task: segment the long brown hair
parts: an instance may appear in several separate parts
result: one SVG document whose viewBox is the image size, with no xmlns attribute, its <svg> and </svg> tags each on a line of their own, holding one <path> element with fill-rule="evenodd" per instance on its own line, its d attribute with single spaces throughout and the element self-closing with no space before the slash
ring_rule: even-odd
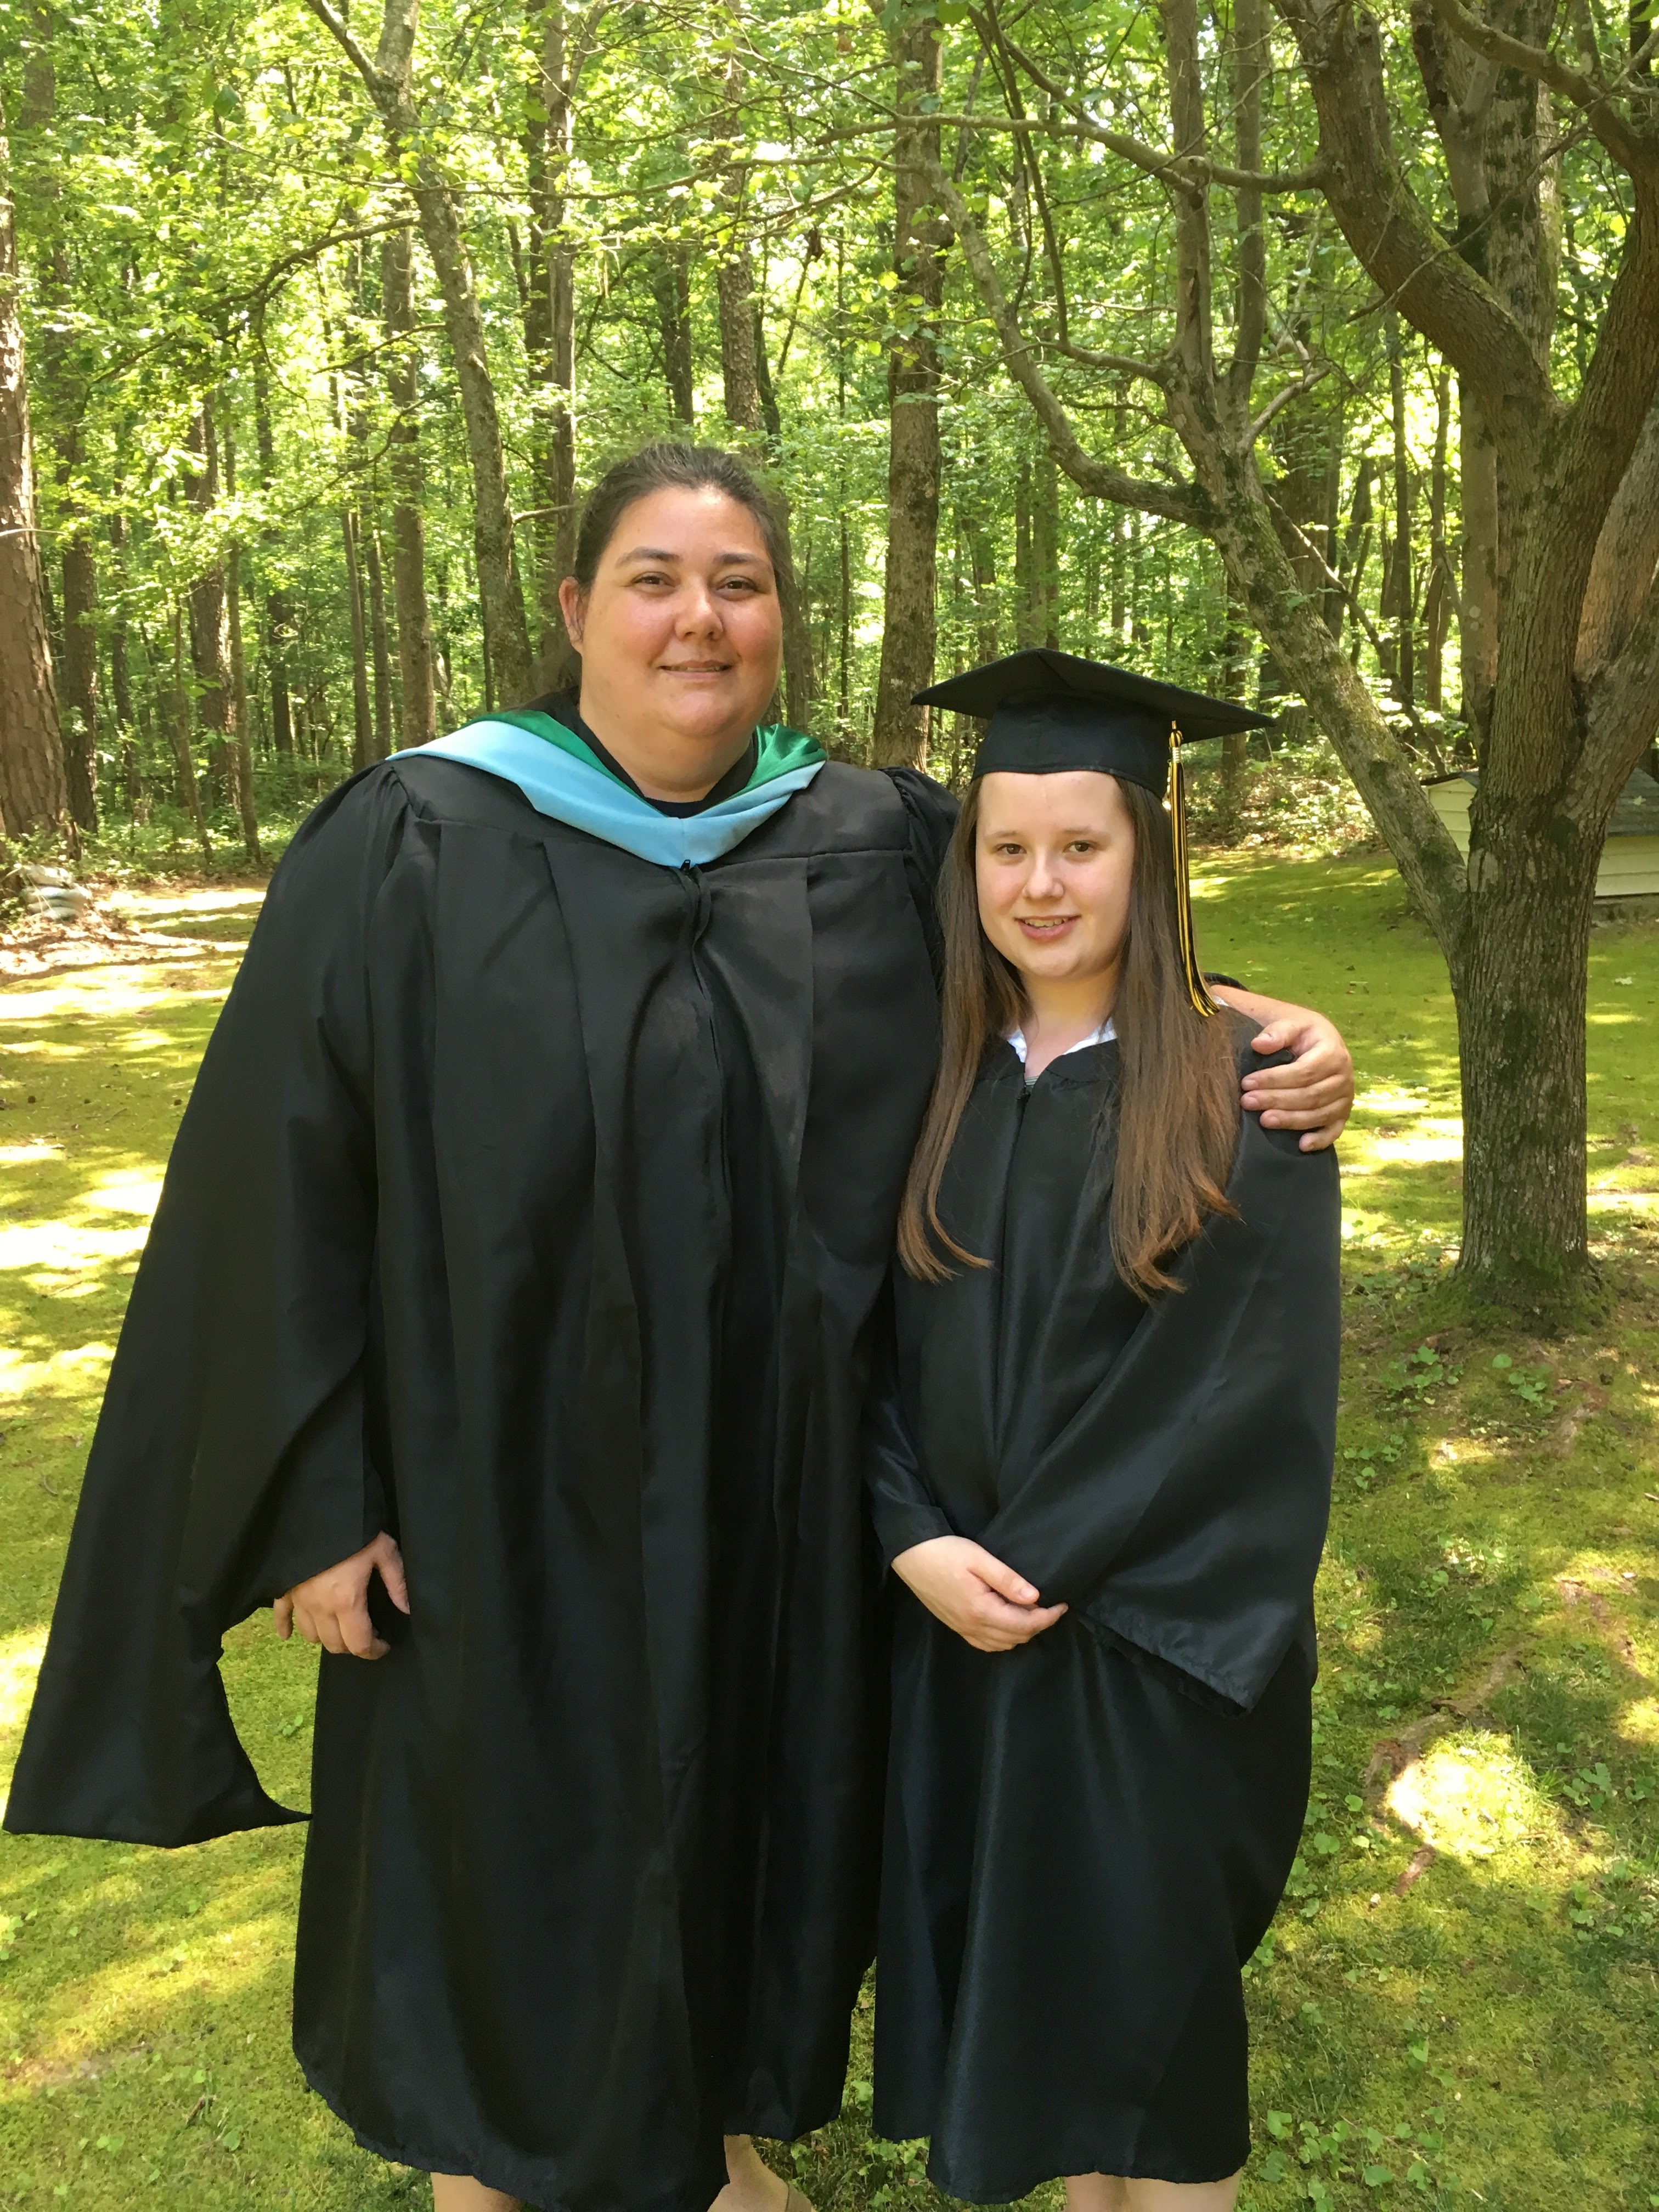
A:
<svg viewBox="0 0 1659 2212">
<path fill-rule="evenodd" d="M 1178 927 L 1174 854 L 1169 817 L 1154 796 L 1130 781 L 1119 781 L 1134 835 L 1128 923 L 1113 1013 L 1120 1052 L 1118 1087 L 1103 1103 L 1103 1124 L 1115 1116 L 1118 1133 L 1109 1230 L 1114 1261 L 1121 1278 L 1144 1299 L 1178 1285 L 1164 1264 L 1198 1233 L 1208 1214 L 1236 1212 L 1224 1194 L 1237 1141 L 1240 1112 L 1231 1023 L 1197 1013 L 1187 991 Z M 1030 1008 L 1018 973 L 988 941 L 979 920 L 975 856 L 981 787 L 976 780 L 967 793 L 941 878 L 938 896 L 945 949 L 942 1054 L 935 1085 L 908 1174 L 898 1230 L 899 1255 L 908 1272 L 922 1281 L 942 1281 L 959 1267 L 989 1265 L 951 1238 L 937 1212 L 941 1179 L 987 1051 L 1023 1022 Z"/>
</svg>

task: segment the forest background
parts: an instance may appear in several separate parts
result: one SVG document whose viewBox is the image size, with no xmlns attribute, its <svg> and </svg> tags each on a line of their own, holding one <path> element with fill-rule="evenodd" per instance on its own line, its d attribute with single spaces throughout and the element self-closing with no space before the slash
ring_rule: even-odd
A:
<svg viewBox="0 0 1659 2212">
<path fill-rule="evenodd" d="M 1036 0 L 1036 3 L 503 0 L 114 0 L 94 9 L 4 0 L 0 90 L 10 130 L 0 216 L 0 811 L 12 836 L 240 842 L 248 860 L 342 775 L 495 705 L 521 704 L 570 665 L 556 604 L 582 490 L 611 458 L 665 432 L 738 444 L 766 471 L 789 545 L 782 713 L 844 756 L 961 775 L 972 732 L 908 704 L 920 684 L 1018 645 L 1047 641 L 1279 708 L 1279 746 L 1351 781 L 1444 953 L 1458 1012 L 1467 1152 L 1462 1267 L 1482 1298 L 1540 1312 L 1586 1285 L 1584 986 L 1596 862 L 1613 806 L 1659 726 L 1659 47 L 1645 0 L 1611 15 L 1604 0 L 1407 0 L 1371 17 L 1332 0 Z M 1200 783 L 1201 825 L 1225 840 L 1249 833 L 1252 757 L 1240 738 Z M 1467 866 L 1421 788 L 1458 763 L 1480 767 Z"/>
<path fill-rule="evenodd" d="M 1337 1012 L 1359 1060 L 1360 1103 L 1346 1145 L 1345 1382 L 1313 1805 L 1290 1897 L 1250 1974 L 1258 2127 L 1247 2206 L 1483 2203 L 1512 2212 L 1659 2205 L 1659 1624 L 1652 1192 L 1659 942 L 1650 927 L 1590 934 L 1595 863 L 1612 804 L 1659 726 L 1659 131 L 1647 0 L 1390 0 L 1372 16 L 1324 0 L 1052 0 L 1009 6 L 438 0 L 145 0 L 69 8 L 0 0 L 0 808 L 14 858 L 78 865 L 149 937 L 68 947 L 6 990 L 0 1232 L 0 1755 L 25 1713 L 106 1362 L 175 1123 L 272 860 L 306 809 L 353 769 L 544 686 L 564 657 L 555 600 L 581 493 L 611 457 L 668 433 L 742 446 L 764 472 L 790 533 L 785 714 L 844 757 L 962 776 L 973 729 L 914 713 L 912 689 L 1018 644 L 1048 642 L 1267 705 L 1278 729 L 1194 766 L 1204 942 L 1221 965 Z M 422 2181 L 361 2154 L 304 2090 L 285 2051 L 295 1831 L 167 1854 L 12 1838 L 0 1858 L 0 2208 L 419 2203 Z M 936 2207 L 915 2147 L 870 2138 L 867 1998 L 841 2120 L 781 2160 L 825 2212 Z M 277 1793 L 302 1802 L 314 1657 L 248 1622 L 225 1663 L 239 1722 Z M 1481 774 L 1467 866 L 1423 798 L 1423 779 L 1468 764 Z M 1594 1311 L 1559 1329 L 1540 1292 L 1595 1268 Z M 1449 1295 L 1456 1261 L 1503 1317 Z"/>
</svg>

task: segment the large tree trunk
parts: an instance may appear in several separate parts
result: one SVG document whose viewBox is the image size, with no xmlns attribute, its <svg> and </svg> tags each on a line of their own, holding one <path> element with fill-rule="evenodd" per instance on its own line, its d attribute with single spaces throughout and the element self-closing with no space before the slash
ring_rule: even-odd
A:
<svg viewBox="0 0 1659 2212">
<path fill-rule="evenodd" d="M 873 753 L 876 765 L 921 764 L 926 757 L 929 710 L 912 704 L 912 694 L 933 682 L 937 644 L 937 557 L 940 463 L 938 319 L 943 295 L 940 225 L 932 210 L 927 170 L 939 156 L 939 126 L 921 118 L 924 107 L 937 108 L 941 82 L 941 43 L 938 21 L 916 19 L 890 33 L 901 121 L 895 139 L 895 214 L 893 322 L 911 330 L 893 340 L 889 355 L 890 434 L 884 632 L 875 703 Z"/>
<path fill-rule="evenodd" d="M 389 234 L 383 246 L 383 294 L 388 335 L 403 342 L 388 356 L 388 386 L 397 416 L 390 438 L 390 462 L 394 501 L 392 518 L 392 580 L 401 683 L 401 746 L 428 743 L 436 734 L 430 619 L 425 586 L 425 546 L 422 505 L 423 485 L 417 422 L 419 392 L 416 351 L 411 237 L 406 229 Z"/>
<path fill-rule="evenodd" d="M 61 820 L 68 805 L 38 533 L 23 335 L 19 311 L 19 274 L 3 106 L 0 106 L 0 835 L 25 833 Z"/>
<path fill-rule="evenodd" d="M 1546 798 L 1528 821 L 1516 820 L 1502 843 L 1510 867 L 1498 860 L 1496 839 L 1472 855 L 1468 923 L 1449 962 L 1458 1012 L 1464 1131 L 1464 1271 L 1512 1304 L 1547 1305 L 1563 1279 L 1586 1263 L 1585 1040 L 1587 954 L 1601 833 L 1559 837 L 1557 810 Z"/>
<path fill-rule="evenodd" d="M 524 598 L 517 566 L 505 454 L 489 356 L 486 329 L 456 196 L 422 124 L 412 91 L 412 60 L 419 0 L 385 0 L 378 54 L 372 59 L 359 46 L 331 0 L 307 0 L 363 76 L 383 119 L 395 164 L 410 168 L 409 184 L 441 294 L 465 427 L 474 492 L 474 541 L 480 601 L 496 692 L 504 704 L 520 705 L 534 695 L 534 672 Z"/>
</svg>

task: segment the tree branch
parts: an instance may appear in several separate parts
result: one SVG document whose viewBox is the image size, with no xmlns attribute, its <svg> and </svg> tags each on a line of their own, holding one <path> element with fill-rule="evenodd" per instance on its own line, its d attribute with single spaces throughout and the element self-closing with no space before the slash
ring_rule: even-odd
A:
<svg viewBox="0 0 1659 2212">
<path fill-rule="evenodd" d="M 1091 495 L 1204 530 L 1209 529 L 1213 514 L 1208 497 L 1197 484 L 1188 482 L 1168 486 L 1133 478 L 1098 461 L 1081 447 L 1063 406 L 1047 381 L 1004 292 L 988 244 L 964 198 L 935 161 L 924 167 L 931 191 L 951 220 L 983 304 L 996 331 L 1007 371 L 1025 392 L 1044 428 L 1058 461 L 1080 489 Z"/>
<path fill-rule="evenodd" d="M 1546 84 L 1585 112 L 1600 142 L 1621 166 L 1632 172 L 1653 162 L 1656 151 L 1608 105 L 1623 79 L 1610 86 L 1601 86 L 1542 49 L 1515 38 L 1474 16 L 1457 0 L 1431 0 L 1437 14 L 1462 42 L 1498 66 L 1512 69 Z M 1659 33 L 1644 42 L 1643 55 L 1659 46 Z M 1643 57 L 1632 57 L 1632 70 Z"/>
<path fill-rule="evenodd" d="M 1655 580 L 1621 653 L 1592 688 L 1589 696 L 1588 737 L 1573 778 L 1568 804 L 1595 819 L 1598 813 L 1609 813 L 1659 724 L 1659 580 Z"/>
<path fill-rule="evenodd" d="M 384 110 L 388 100 L 395 97 L 393 85 L 356 39 L 343 19 L 328 0 L 304 0 L 304 4 L 325 27 L 361 75 L 377 106 Z"/>
<path fill-rule="evenodd" d="M 1333 364 L 1327 361 L 1321 362 L 1301 378 L 1285 386 L 1249 424 L 1246 441 L 1252 445 L 1290 402 L 1310 390 L 1331 371 Z"/>
<path fill-rule="evenodd" d="M 1163 386 L 1167 373 L 1157 363 L 1081 346 L 1071 340 L 1046 339 L 1045 349 L 1078 365 L 1118 375 L 1128 376 Z"/>
</svg>

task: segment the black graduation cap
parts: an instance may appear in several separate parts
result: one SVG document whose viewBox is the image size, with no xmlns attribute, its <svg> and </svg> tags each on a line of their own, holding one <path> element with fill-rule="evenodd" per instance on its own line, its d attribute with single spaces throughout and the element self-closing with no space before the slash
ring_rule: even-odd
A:
<svg viewBox="0 0 1659 2212">
<path fill-rule="evenodd" d="M 989 727 L 975 759 L 974 772 L 1050 773 L 1088 768 L 1126 777 L 1161 796 L 1167 793 L 1172 744 L 1193 744 L 1242 730 L 1271 726 L 1270 716 L 1119 668 L 1044 647 L 1030 648 L 921 690 L 913 701 L 988 719 Z"/>
<path fill-rule="evenodd" d="M 1170 816 L 1176 872 L 1178 926 L 1189 997 L 1200 1014 L 1216 1012 L 1196 959 L 1191 917 L 1182 753 L 1184 745 L 1243 730 L 1270 726 L 1272 719 L 1241 706 L 1047 647 L 1031 647 L 918 691 L 912 702 L 987 718 L 989 726 L 975 757 L 974 776 L 996 772 L 1045 774 L 1090 769 L 1132 781 L 1162 798 Z"/>
</svg>

